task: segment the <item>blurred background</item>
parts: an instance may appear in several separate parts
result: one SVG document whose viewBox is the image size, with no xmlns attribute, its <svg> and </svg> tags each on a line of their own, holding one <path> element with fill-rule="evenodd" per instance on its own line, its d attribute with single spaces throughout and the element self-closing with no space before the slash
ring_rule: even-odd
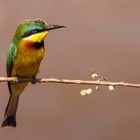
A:
<svg viewBox="0 0 140 140">
<path fill-rule="evenodd" d="M 140 68 L 139 56 L 140 48 L 140 0 L 72 0 L 68 1 L 62 0 L 38 0 L 40 1 L 26 0 L 21 1 L 17 0 L 8 1 L 2 0 L 0 2 L 0 75 L 5 77 L 6 54 L 17 26 L 23 19 L 41 18 L 52 24 L 58 24 L 67 26 L 67 28 L 50 32 L 48 36 L 45 40 L 46 54 L 42 63 L 38 77 L 50 78 L 54 77 L 59 78 L 78 79 L 91 80 L 91 69 L 94 68 L 96 72 L 105 77 L 109 81 L 123 81 L 127 82 L 140 83 L 140 78 L 139 74 Z M 80 96 L 80 91 L 84 88 L 89 88 L 92 86 L 76 85 L 50 84 L 40 84 L 32 85 L 30 84 L 21 95 L 17 115 L 17 126 L 15 129 L 11 128 L 0 128 L 0 139 L 9 139 L 13 140 L 18 139 L 23 140 L 27 139 L 42 140 L 96 140 L 140 140 L 140 89 L 134 88 L 126 88 L 122 87 L 118 88 L 114 91 L 110 91 L 105 87 L 101 87 L 99 91 L 92 94 L 87 97 Z M 0 88 L 0 122 L 2 122 L 6 105 L 8 101 L 9 95 L 7 85 L 6 83 L 1 83 Z"/>
</svg>

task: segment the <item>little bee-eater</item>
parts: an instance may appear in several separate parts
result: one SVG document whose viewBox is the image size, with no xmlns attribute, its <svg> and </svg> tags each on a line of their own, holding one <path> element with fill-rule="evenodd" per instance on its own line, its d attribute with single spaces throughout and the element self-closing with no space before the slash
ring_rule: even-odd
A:
<svg viewBox="0 0 140 140">
<path fill-rule="evenodd" d="M 46 22 L 40 19 L 33 19 L 29 20 L 26 20 L 21 22 L 18 27 L 9 49 L 7 57 L 7 76 L 9 77 L 30 78 L 34 78 L 38 72 L 41 61 L 44 55 L 45 50 L 44 49 L 44 39 L 50 30 L 52 30 L 65 27 L 66 26 L 54 25 L 50 25 Z M 13 82 L 8 82 L 8 86 L 10 95 L 9 101 L 5 111 L 4 120 L 2 124 L 2 127 L 10 126 L 12 127 L 16 127 L 16 114 L 19 98 L 20 95 L 28 84 L 27 82 L 23 83 Z"/>
</svg>

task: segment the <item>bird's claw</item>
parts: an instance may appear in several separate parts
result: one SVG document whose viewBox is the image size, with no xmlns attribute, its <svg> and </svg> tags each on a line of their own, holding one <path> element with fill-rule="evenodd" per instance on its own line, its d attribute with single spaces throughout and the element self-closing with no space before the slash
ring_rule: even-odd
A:
<svg viewBox="0 0 140 140">
<path fill-rule="evenodd" d="M 36 84 L 37 83 L 36 79 L 37 80 L 36 76 L 34 76 L 33 75 L 31 84 Z"/>
<path fill-rule="evenodd" d="M 13 81 L 13 83 L 18 83 L 19 82 L 18 78 L 15 78 Z"/>
</svg>

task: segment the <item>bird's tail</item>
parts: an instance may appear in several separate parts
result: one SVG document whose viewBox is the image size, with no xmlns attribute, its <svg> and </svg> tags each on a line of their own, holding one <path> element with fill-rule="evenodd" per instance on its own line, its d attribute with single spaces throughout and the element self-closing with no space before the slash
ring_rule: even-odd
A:
<svg viewBox="0 0 140 140">
<path fill-rule="evenodd" d="M 14 94 L 10 94 L 10 98 L 9 99 L 8 104 L 5 111 L 4 120 L 1 126 L 4 127 L 10 126 L 11 127 L 16 127 L 16 113 L 18 104 L 19 96 L 19 95 Z"/>
</svg>

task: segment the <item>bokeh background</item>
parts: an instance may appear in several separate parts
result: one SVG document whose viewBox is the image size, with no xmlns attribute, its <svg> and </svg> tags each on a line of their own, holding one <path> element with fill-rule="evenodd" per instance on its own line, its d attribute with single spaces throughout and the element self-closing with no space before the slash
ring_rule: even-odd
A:
<svg viewBox="0 0 140 140">
<path fill-rule="evenodd" d="M 10 0 L 0 0 L 0 75 L 5 77 L 6 53 L 11 41 L 17 26 L 22 19 L 41 18 L 53 24 L 67 25 L 67 28 L 50 32 L 45 41 L 46 45 L 46 54 L 42 63 L 40 72 L 38 77 L 45 77 L 49 78 L 53 77 L 57 78 L 80 79 L 91 80 L 91 70 L 92 68 L 96 69 L 96 72 L 104 76 L 110 81 L 121 81 L 139 83 L 140 79 L 139 73 L 140 69 L 139 55 L 140 49 L 140 0 L 71 0 L 67 1 L 63 0 L 41 0 L 37 1 L 29 0 Z M 100 90 L 87 97 L 80 96 L 80 91 L 84 88 L 90 88 L 91 86 L 52 84 L 40 84 L 32 85 L 30 84 L 21 95 L 17 115 L 17 128 L 0 128 L 0 139 L 6 140 L 7 139 L 13 140 L 18 139 L 23 140 L 27 139 L 40 140 L 93 140 L 140 140 L 140 89 L 120 87 L 114 91 L 110 91 L 105 87 L 100 88 Z M 0 122 L 2 122 L 5 109 L 9 97 L 7 85 L 6 83 L 1 83 L 0 88 Z"/>
</svg>

